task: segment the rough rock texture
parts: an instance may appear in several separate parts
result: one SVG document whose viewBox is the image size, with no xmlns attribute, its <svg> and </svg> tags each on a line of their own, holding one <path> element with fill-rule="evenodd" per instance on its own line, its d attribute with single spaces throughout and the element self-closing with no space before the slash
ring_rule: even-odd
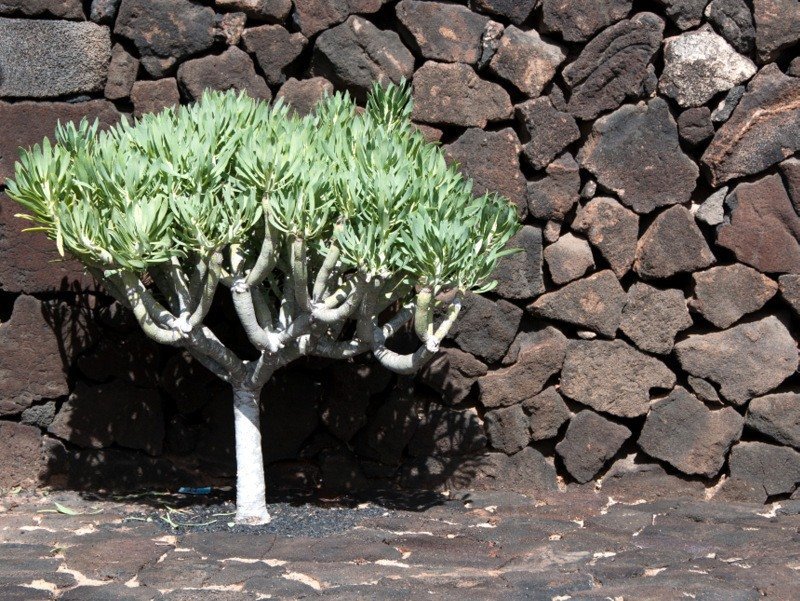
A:
<svg viewBox="0 0 800 601">
<path fill-rule="evenodd" d="M 744 315 L 758 310 L 778 292 L 777 283 L 753 269 L 737 263 L 732 265 L 715 267 L 705 271 L 694 273 L 694 297 L 690 302 L 690 306 L 718 328 L 724 329 L 736 322 Z"/>
<path fill-rule="evenodd" d="M 796 157 L 792 157 L 780 163 L 779 168 L 785 186 L 796 212 L 800 215 L 800 158 Z"/>
<path fill-rule="evenodd" d="M 121 44 L 115 44 L 112 49 L 110 63 L 108 67 L 108 75 L 105 87 L 104 93 L 106 97 L 111 100 L 116 100 L 128 97 L 136 79 L 140 63 L 138 59 L 129 54 Z"/>
<path fill-rule="evenodd" d="M 292 16 L 294 22 L 305 36 L 310 38 L 323 30 L 346 20 L 350 14 L 371 14 L 377 12 L 386 4 L 387 0 L 304 0 L 295 4 L 295 9 Z"/>
<path fill-rule="evenodd" d="M 742 481 L 763 492 L 767 496 L 790 493 L 794 491 L 800 479 L 800 453 L 790 448 L 777 446 L 761 442 L 747 442 L 741 441 L 732 448 L 729 461 L 731 479 Z"/>
<path fill-rule="evenodd" d="M 653 389 L 670 389 L 675 383 L 675 375 L 660 361 L 637 350 L 621 340 L 606 341 L 598 340 L 572 341 L 568 345 L 561 378 L 561 391 L 564 395 L 593 409 L 621 417 L 637 417 L 647 413 L 650 403 L 650 394 Z"/>
<path fill-rule="evenodd" d="M 419 375 L 420 380 L 441 394 L 444 401 L 454 405 L 464 400 L 470 393 L 476 380 L 487 373 L 487 366 L 470 354 L 455 348 L 446 348 L 439 351 L 435 357 L 420 370 Z"/>
<path fill-rule="evenodd" d="M 46 98 L 72 94 L 102 91 L 105 86 L 109 61 L 111 56 L 111 43 L 108 28 L 88 22 L 76 22 L 45 20 L 0 19 L 0 97 L 27 97 Z"/>
<path fill-rule="evenodd" d="M 414 0 L 403 0 L 396 7 L 397 18 L 405 39 L 415 52 L 426 59 L 444 62 L 460 62 L 474 65 L 481 56 L 482 49 L 481 42 L 482 36 L 490 18 L 471 12 L 466 6 Z"/>
<path fill-rule="evenodd" d="M 718 410 L 711 410 L 682 387 L 677 387 L 669 396 L 654 403 L 647 416 L 638 441 L 640 448 L 650 456 L 665 461 L 683 473 L 713 477 L 722 469 L 728 450 L 741 434 L 744 420 L 733 408 L 728 407 Z"/>
<path fill-rule="evenodd" d="M 728 120 L 744 94 L 746 90 L 745 86 L 742 85 L 733 87 L 718 104 L 711 114 L 711 119 L 713 123 L 723 123 Z"/>
<path fill-rule="evenodd" d="M 550 386 L 537 395 L 523 401 L 522 406 L 529 415 L 529 427 L 532 440 L 537 441 L 551 439 L 556 437 L 562 425 L 570 419 L 571 415 L 569 409 L 554 385 Z"/>
<path fill-rule="evenodd" d="M 678 131 L 681 139 L 691 145 L 698 145 L 712 137 L 715 132 L 711 119 L 711 113 L 708 107 L 689 108 L 680 114 L 677 120 Z"/>
<path fill-rule="evenodd" d="M 264 20 L 274 22 L 278 22 L 284 20 L 289 14 L 292 8 L 292 0 L 215 0 L 216 7 L 227 10 L 241 11 L 254 20 Z"/>
<path fill-rule="evenodd" d="M 590 410 L 584 410 L 579 412 L 571 419 L 563 439 L 556 446 L 556 452 L 563 462 L 570 475 L 579 483 L 584 483 L 594 478 L 612 457 L 617 453 L 624 443 L 632 434 L 631 430 L 624 426 L 611 421 Z"/>
<path fill-rule="evenodd" d="M 187 61 L 178 68 L 177 79 L 181 88 L 190 99 L 199 100 L 206 89 L 223 91 L 228 90 L 244 91 L 251 97 L 270 101 L 272 95 L 263 78 L 256 73 L 252 60 L 247 53 L 232 45 L 226 51 L 219 55 L 212 55 Z"/>
<path fill-rule="evenodd" d="M 572 42 L 586 41 L 599 31 L 609 25 L 626 17 L 631 8 L 632 0 L 611 0 L 600 2 L 593 0 L 575 0 L 567 2 L 560 0 L 542 0 L 542 7 L 543 24 L 546 31 L 560 34 L 564 40 Z"/>
<path fill-rule="evenodd" d="M 637 282 L 628 290 L 628 298 L 623 311 L 620 326 L 623 333 L 631 339 L 638 348 L 644 351 L 660 354 L 669 354 L 672 350 L 677 333 L 690 327 L 693 323 L 686 305 L 686 301 L 681 291 L 676 289 L 659 289 L 642 282 Z"/>
<path fill-rule="evenodd" d="M 545 178 L 527 183 L 527 205 L 529 214 L 536 219 L 550 220 L 562 222 L 578 201 L 581 180 L 578 165 L 570 153 L 565 153 L 547 166 Z M 530 149 L 531 143 L 527 143 L 526 149 Z"/>
<path fill-rule="evenodd" d="M 689 375 L 687 377 L 687 382 L 694 393 L 700 399 L 708 403 L 717 404 L 722 404 L 722 401 L 713 385 L 705 380 Z"/>
<path fill-rule="evenodd" d="M 316 104 L 327 94 L 332 94 L 334 90 L 333 83 L 322 77 L 315 77 L 310 79 L 300 80 L 290 78 L 285 82 L 276 95 L 276 100 L 281 99 L 293 109 L 293 111 L 302 116 L 312 113 Z"/>
<path fill-rule="evenodd" d="M 753 3 L 756 35 L 756 47 L 758 60 L 763 64 L 773 61 L 783 49 L 797 44 L 800 39 L 800 7 L 797 3 L 790 0 L 761 0 Z"/>
<path fill-rule="evenodd" d="M 515 363 L 509 367 L 491 371 L 479 379 L 480 401 L 485 408 L 505 407 L 530 400 L 542 390 L 550 378 L 560 370 L 564 361 L 567 344 L 567 338 L 552 325 L 528 334 L 520 334 L 524 339 L 520 341 L 519 350 Z"/>
<path fill-rule="evenodd" d="M 622 277 L 629 271 L 635 258 L 639 227 L 639 216 L 621 205 L 615 199 L 604 197 L 599 197 L 591 200 L 579 209 L 571 227 L 580 232 L 584 232 L 591 244 L 597 248 L 613 270 L 617 277 Z"/>
<path fill-rule="evenodd" d="M 712 0 L 705 9 L 705 14 L 718 32 L 740 53 L 748 54 L 752 51 L 755 41 L 755 30 L 751 11 L 745 0 Z"/>
<path fill-rule="evenodd" d="M 468 293 L 464 299 L 462 311 L 458 320 L 450 332 L 450 336 L 461 349 L 492 363 L 499 361 L 507 351 L 517 332 L 523 313 L 521 309 L 504 300 L 494 302 L 484 297 Z"/>
<path fill-rule="evenodd" d="M 42 470 L 41 454 L 42 438 L 40 431 L 37 427 L 12 422 L 0 421 L 0 439 L 4 440 L 0 448 L 0 489 L 10 489 L 17 486 L 30 488 L 39 484 Z"/>
<path fill-rule="evenodd" d="M 756 321 L 739 325 L 722 332 L 706 334 L 693 334 L 675 345 L 676 355 L 683 369 L 692 375 L 709 380 L 719 385 L 721 394 L 731 403 L 741 405 L 753 397 L 763 395 L 779 385 L 796 370 L 798 363 L 797 345 L 784 325 L 775 316 L 769 316 Z"/>
<path fill-rule="evenodd" d="M 445 64 L 429 61 L 419 68 L 414 75 L 414 119 L 424 123 L 455 125 L 467 127 L 485 127 L 488 122 L 508 119 L 512 112 L 511 102 L 508 94 L 501 86 L 481 79 L 470 66 L 461 64 Z"/>
<path fill-rule="evenodd" d="M 800 80 L 785 75 L 773 64 L 760 70 L 747 86 L 746 91 L 730 118 L 718 131 L 702 157 L 702 162 L 709 168 L 712 185 L 717 186 L 731 179 L 757 173 L 790 156 L 800 148 Z"/>
<path fill-rule="evenodd" d="M 693 28 L 700 24 L 704 9 L 709 0 L 655 0 L 665 8 L 667 14 L 674 23 L 682 30 Z"/>
<path fill-rule="evenodd" d="M 83 20 L 85 17 L 81 0 L 4 0 L 0 7 L 0 15 L 16 16 L 21 15 L 27 17 L 46 16 L 51 17 Z"/>
<path fill-rule="evenodd" d="M 683 107 L 694 107 L 702 105 L 718 93 L 728 90 L 753 76 L 757 67 L 747 58 L 737 53 L 721 36 L 717 35 L 708 24 L 699 29 L 666 39 L 664 43 L 664 56 L 665 66 L 659 82 L 659 91 L 674 99 Z"/>
<path fill-rule="evenodd" d="M 286 79 L 285 69 L 293 63 L 306 47 L 308 40 L 300 33 L 290 33 L 284 28 L 278 25 L 266 25 L 258 27 L 246 29 L 243 34 L 244 47 L 248 52 L 253 54 L 269 85 L 275 85 L 283 83 Z"/>
<path fill-rule="evenodd" d="M 523 151 L 525 157 L 531 165 L 538 169 L 546 168 L 555 157 L 569 145 L 580 137 L 580 132 L 575 120 L 570 114 L 555 108 L 549 97 L 540 97 L 515 106 L 515 115 L 518 122 L 524 131 L 523 140 L 524 144 Z"/>
<path fill-rule="evenodd" d="M 495 449 L 510 455 L 526 447 L 530 440 L 529 419 L 520 404 L 489 411 L 485 414 L 485 426 L 490 445 Z"/>
<path fill-rule="evenodd" d="M 542 233 L 540 229 L 535 227 L 526 225 L 509 241 L 508 246 L 512 248 L 520 248 L 520 252 L 501 258 L 492 276 L 498 282 L 495 292 L 502 297 L 512 299 L 530 299 L 544 292 L 543 272 Z"/>
<path fill-rule="evenodd" d="M 727 185 L 712 194 L 698 207 L 694 217 L 699 221 L 711 226 L 715 226 L 724 222 L 724 202 L 729 190 Z"/>
<path fill-rule="evenodd" d="M 558 67 L 567 57 L 561 46 L 543 40 L 535 30 L 524 31 L 510 24 L 505 30 L 496 51 L 489 64 L 489 70 L 499 78 L 510 83 L 523 94 L 529 97 L 539 96 L 544 88 L 554 76 Z"/>
<path fill-rule="evenodd" d="M 681 151 L 679 144 L 677 127 L 665 101 L 657 98 L 645 104 L 623 106 L 613 113 L 595 121 L 590 137 L 577 156 L 582 167 L 594 174 L 598 183 L 615 192 L 622 203 L 639 213 L 648 213 L 662 206 L 686 202 L 694 189 L 699 170 L 695 163 Z"/>
<path fill-rule="evenodd" d="M 555 284 L 565 284 L 582 276 L 588 271 L 594 268 L 594 261 L 591 249 L 587 241 L 569 233 L 561 237 L 556 242 L 548 246 L 544 251 L 544 258 L 547 263 L 551 278 Z"/>
<path fill-rule="evenodd" d="M 563 77 L 571 90 L 568 109 L 575 116 L 585 120 L 592 119 L 603 113 L 617 108 L 628 98 L 637 97 L 648 73 L 647 66 L 661 44 L 664 22 L 654 14 L 645 12 L 607 28 L 589 42 L 576 60 L 563 69 Z"/>
<path fill-rule="evenodd" d="M 730 216 L 717 230 L 717 244 L 732 251 L 740 261 L 765 273 L 800 273 L 800 215 L 795 211 L 778 174 L 773 174 L 752 182 L 744 182 L 735 187 L 725 201 L 730 210 Z"/>
<path fill-rule="evenodd" d="M 505 18 L 515 24 L 519 25 L 526 21 L 540 1 L 538 0 L 472 0 L 471 5 L 474 9 L 486 14 Z"/>
<path fill-rule="evenodd" d="M 433 453 L 439 455 L 455 455 L 483 450 L 486 446 L 486 437 L 483 432 L 482 423 L 474 409 L 455 410 L 438 405 L 432 404 L 426 414 L 422 415 L 418 426 L 409 444 L 409 452 L 416 456 L 423 456 Z"/>
<path fill-rule="evenodd" d="M 134 116 L 140 116 L 147 113 L 158 112 L 168 107 L 178 105 L 180 101 L 180 95 L 176 78 L 165 78 L 152 81 L 147 80 L 141 81 L 137 81 L 134 85 L 131 92 L 131 98 L 134 108 Z"/>
<path fill-rule="evenodd" d="M 666 278 L 682 272 L 687 272 L 708 267 L 716 261 L 714 256 L 690 212 L 682 206 L 673 206 L 659 214 L 640 239 L 637 246 L 634 268 L 637 273 L 644 278 Z"/>
<path fill-rule="evenodd" d="M 754 399 L 749 403 L 746 418 L 746 426 L 779 443 L 800 449 L 800 394 L 793 392 L 787 392 L 768 395 Z"/>
<path fill-rule="evenodd" d="M 800 275 L 785 275 L 780 277 L 779 284 L 782 298 L 788 303 L 797 315 L 800 316 Z"/>
</svg>

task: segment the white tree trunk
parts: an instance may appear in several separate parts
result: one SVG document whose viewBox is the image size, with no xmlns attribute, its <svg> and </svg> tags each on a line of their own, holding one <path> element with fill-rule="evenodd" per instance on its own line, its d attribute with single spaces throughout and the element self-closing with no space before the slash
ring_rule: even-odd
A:
<svg viewBox="0 0 800 601">
<path fill-rule="evenodd" d="M 268 523 L 271 519 L 266 507 L 265 492 L 265 479 L 260 429 L 259 404 L 260 390 L 251 390 L 240 388 L 234 388 L 235 439 L 237 468 L 236 499 L 236 522 L 242 524 L 258 525 Z"/>
</svg>

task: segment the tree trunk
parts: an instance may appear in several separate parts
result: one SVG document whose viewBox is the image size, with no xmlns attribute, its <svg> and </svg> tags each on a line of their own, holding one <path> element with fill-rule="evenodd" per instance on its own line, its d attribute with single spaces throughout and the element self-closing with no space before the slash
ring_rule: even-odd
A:
<svg viewBox="0 0 800 601">
<path fill-rule="evenodd" d="M 266 524 L 271 519 L 266 507 L 264 466 L 261 442 L 259 408 L 260 390 L 252 390 L 241 388 L 234 388 L 234 402 L 235 436 L 237 471 L 236 496 L 236 523 L 253 525 Z"/>
</svg>

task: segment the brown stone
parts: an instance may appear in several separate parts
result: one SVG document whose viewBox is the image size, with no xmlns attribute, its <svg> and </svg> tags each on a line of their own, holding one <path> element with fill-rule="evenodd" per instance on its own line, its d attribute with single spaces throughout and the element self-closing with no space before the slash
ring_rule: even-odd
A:
<svg viewBox="0 0 800 601">
<path fill-rule="evenodd" d="M 346 20 L 350 14 L 369 14 L 377 12 L 386 4 L 387 0 L 304 0 L 300 2 L 294 2 L 295 7 L 292 19 L 304 36 L 310 38 L 320 32 Z"/>
<path fill-rule="evenodd" d="M 569 112 L 583 120 L 593 119 L 602 113 L 618 108 L 626 99 L 639 96 L 643 84 L 648 75 L 648 64 L 661 45 L 664 22 L 653 13 L 643 12 L 609 27 L 596 36 L 586 45 L 578 58 L 563 69 L 563 76 L 572 93 L 568 105 Z"/>
<path fill-rule="evenodd" d="M 413 436 L 409 442 L 408 452 L 413 456 L 423 456 L 432 454 L 442 456 L 468 454 L 485 449 L 487 442 L 482 423 L 474 408 L 457 409 L 431 404 L 428 410 L 419 419 L 419 423 Z"/>
<path fill-rule="evenodd" d="M 526 447 L 520 451 L 510 456 L 500 453 L 489 453 L 486 457 L 487 461 L 485 465 L 481 465 L 479 471 L 470 486 L 479 490 L 505 490 L 540 497 L 544 494 L 558 490 L 556 479 L 557 475 L 551 460 L 547 459 L 538 451 L 530 447 Z"/>
<path fill-rule="evenodd" d="M 419 371 L 419 379 L 442 395 L 444 402 L 450 405 L 458 404 L 468 396 L 478 378 L 486 374 L 488 370 L 486 365 L 469 354 L 455 348 L 443 348 Z"/>
<path fill-rule="evenodd" d="M 572 209 L 579 198 L 580 182 L 579 166 L 570 153 L 565 153 L 547 166 L 545 178 L 529 182 L 527 186 L 527 197 L 528 211 L 534 218 L 561 222 Z M 530 142 L 525 148 L 530 148 Z"/>
<path fill-rule="evenodd" d="M 743 426 L 743 418 L 732 408 L 728 407 L 718 410 L 711 410 L 682 387 L 677 387 L 669 396 L 654 403 L 647 416 L 638 441 L 639 447 L 650 456 L 668 463 L 685 474 L 700 475 L 710 478 L 715 476 L 723 466 L 728 451 L 733 443 L 740 437 Z"/>
<path fill-rule="evenodd" d="M 631 430 L 624 426 L 611 421 L 590 410 L 582 410 L 571 419 L 564 437 L 556 446 L 556 451 L 570 475 L 579 483 L 584 483 L 593 479 L 616 454 L 625 442 L 632 434 Z"/>
<path fill-rule="evenodd" d="M 273 22 L 282 22 L 287 18 L 292 8 L 292 0 L 215 0 L 215 4 L 219 9 L 239 11 L 245 13 L 250 19 Z"/>
<path fill-rule="evenodd" d="M 623 106 L 614 112 L 597 120 L 593 126 L 591 135 L 578 154 L 578 163 L 595 175 L 599 184 L 615 192 L 622 203 L 641 214 L 649 213 L 659 207 L 688 201 L 694 189 L 699 170 L 697 165 L 680 149 L 677 126 L 664 99 L 656 98 L 645 104 Z"/>
<path fill-rule="evenodd" d="M 690 212 L 684 206 L 673 206 L 659 214 L 640 239 L 637 247 L 634 269 L 642 278 L 666 278 L 682 272 L 689 272 L 707 267 L 715 262 L 715 258 Z"/>
<path fill-rule="evenodd" d="M 19 486 L 26 488 L 32 488 L 37 486 L 41 483 L 42 469 L 41 453 L 42 439 L 40 431 L 37 427 L 6 421 L 0 421 L 0 439 L 4 440 L 0 448 L 0 490 L 13 488 Z"/>
<path fill-rule="evenodd" d="M 520 334 L 525 337 L 520 342 L 516 363 L 508 367 L 492 371 L 478 380 L 481 404 L 487 408 L 506 407 L 529 400 L 540 393 L 550 378 L 560 370 L 563 363 L 567 344 L 567 338 L 555 328 L 548 326 L 532 333 Z"/>
<path fill-rule="evenodd" d="M 750 54 L 754 46 L 755 38 L 755 30 L 751 10 L 745 0 L 712 0 L 705 9 L 705 14 L 718 32 L 739 52 L 746 55 Z"/>
<path fill-rule="evenodd" d="M 131 93 L 131 100 L 134 106 L 134 116 L 139 117 L 147 113 L 153 113 L 158 112 L 166 108 L 178 105 L 180 102 L 180 95 L 176 78 L 166 78 L 153 81 L 146 80 L 142 81 L 137 81 L 133 86 Z"/>
<path fill-rule="evenodd" d="M 265 25 L 245 30 L 243 38 L 245 49 L 254 55 L 258 64 L 265 76 L 268 84 L 275 85 L 283 83 L 286 79 L 285 70 L 300 56 L 309 41 L 300 33 L 290 33 L 284 28 L 278 25 Z"/>
<path fill-rule="evenodd" d="M 678 118 L 677 123 L 680 138 L 689 144 L 694 146 L 700 144 L 713 136 L 715 131 L 711 119 L 711 111 L 706 107 L 699 107 L 695 108 L 690 108 L 682 112 Z"/>
<path fill-rule="evenodd" d="M 535 7 L 539 4 L 539 0 L 472 0 L 471 5 L 472 9 L 491 15 L 505 18 L 517 25 L 520 25 L 528 19 Z"/>
<path fill-rule="evenodd" d="M 163 351 L 163 347 L 148 337 L 138 328 L 129 334 L 123 335 L 108 333 L 95 348 L 78 358 L 77 366 L 87 377 L 95 381 L 104 381 L 114 378 L 124 380 L 139 387 L 155 387 L 159 385 L 160 367 Z"/>
<path fill-rule="evenodd" d="M 624 207 L 612 198 L 600 197 L 593 199 L 579 209 L 571 226 L 577 231 L 585 233 L 590 243 L 598 249 L 616 275 L 621 278 L 628 272 L 632 265 L 635 257 L 639 226 L 639 218 L 637 214 Z"/>
<path fill-rule="evenodd" d="M 753 3 L 755 27 L 755 41 L 759 62 L 763 64 L 774 61 L 782 51 L 800 42 L 800 7 L 796 1 L 788 0 L 759 0 Z"/>
<path fill-rule="evenodd" d="M 322 422 L 333 435 L 343 442 L 349 442 L 367 421 L 367 408 L 373 394 L 380 392 L 387 388 L 391 376 L 389 372 L 379 365 L 370 365 L 347 363 L 336 369 L 322 391 L 320 418 Z"/>
<path fill-rule="evenodd" d="M 571 283 L 558 290 L 543 295 L 526 308 L 537 316 L 566 322 L 582 328 L 586 328 L 608 337 L 613 337 L 618 329 L 626 296 L 615 275 L 608 269 Z"/>
<path fill-rule="evenodd" d="M 666 9 L 666 13 L 675 24 L 682 30 L 689 29 L 695 27 L 701 23 L 703 11 L 709 0 L 655 0 Z"/>
<path fill-rule="evenodd" d="M 570 144 L 580 138 L 580 132 L 574 118 L 567 113 L 556 109 L 548 96 L 527 101 L 515 107 L 515 115 L 517 121 L 523 129 L 524 155 L 531 165 L 538 169 L 546 168 L 556 156 L 560 153 Z"/>
<path fill-rule="evenodd" d="M 551 439 L 556 437 L 562 425 L 570 419 L 571 415 L 569 409 L 554 385 L 550 386 L 537 395 L 523 401 L 522 406 L 530 415 L 529 426 L 532 440 L 537 441 Z"/>
<path fill-rule="evenodd" d="M 181 88 L 190 99 L 199 100 L 205 90 L 214 90 L 223 91 L 230 90 L 243 91 L 253 98 L 265 100 L 270 100 L 272 96 L 270 91 L 263 79 L 256 72 L 252 61 L 248 54 L 236 47 L 232 46 L 219 55 L 210 55 L 188 61 L 180 65 L 177 74 L 177 78 Z"/>
<path fill-rule="evenodd" d="M 576 42 L 583 42 L 593 37 L 595 33 L 616 22 L 626 17 L 632 6 L 631 0 L 612 0 L 604 2 L 598 2 L 594 0 L 571 0 L 567 2 L 560 0 L 543 0 L 542 5 L 543 24 L 546 31 L 560 34 L 565 41 Z"/>
<path fill-rule="evenodd" d="M 742 182 L 727 196 L 726 203 L 730 209 L 730 218 L 717 229 L 717 244 L 734 252 L 739 261 L 755 268 L 764 273 L 800 273 L 800 217 L 794 209 L 778 174 L 773 174 L 752 182 Z"/>
<path fill-rule="evenodd" d="M 729 461 L 731 480 L 738 480 L 754 486 L 757 490 L 762 491 L 765 497 L 775 495 L 792 493 L 800 480 L 800 453 L 791 448 L 778 446 L 760 442 L 741 441 L 732 448 Z"/>
<path fill-rule="evenodd" d="M 754 399 L 749 403 L 746 418 L 746 426 L 762 434 L 779 443 L 800 449 L 800 394 L 793 392 L 788 392 L 768 395 Z"/>
<path fill-rule="evenodd" d="M 684 371 L 717 384 L 723 397 L 735 405 L 744 405 L 750 398 L 763 395 L 775 388 L 796 371 L 798 363 L 798 353 L 796 344 L 786 327 L 775 316 L 769 316 L 754 322 L 745 323 L 721 332 L 705 334 L 693 334 L 675 345 L 676 355 Z"/>
<path fill-rule="evenodd" d="M 715 267 L 708 270 L 692 274 L 694 281 L 694 297 L 690 302 L 691 307 L 716 326 L 723 329 L 729 327 L 744 315 L 758 310 L 778 292 L 778 284 L 750 267 L 738 264 Z"/>
<path fill-rule="evenodd" d="M 332 95 L 334 91 L 333 83 L 322 77 L 314 77 L 308 79 L 298 80 L 294 78 L 290 78 L 285 82 L 276 95 L 276 100 L 282 100 L 288 105 L 300 116 L 304 116 L 312 113 L 317 103 L 323 99 L 326 95 Z"/>
<path fill-rule="evenodd" d="M 481 79 L 469 65 L 457 64 L 445 64 L 428 61 L 414 73 L 413 90 L 414 102 L 413 119 L 423 123 L 452 125 L 483 128 L 490 122 L 508 119 L 513 112 L 509 95 L 501 86 Z"/>
<path fill-rule="evenodd" d="M 568 346 L 561 377 L 561 391 L 565 396 L 599 411 L 622 417 L 637 417 L 647 413 L 650 403 L 650 393 L 652 389 L 669 389 L 676 383 L 675 375 L 660 361 L 637 350 L 621 340 L 606 341 L 600 340 L 572 341 Z"/>
<path fill-rule="evenodd" d="M 559 45 L 543 40 L 535 30 L 524 31 L 511 25 L 506 27 L 497 49 L 489 64 L 489 70 L 497 77 L 510 83 L 523 94 L 529 97 L 537 97 L 554 76 L 558 67 L 566 58 L 565 51 Z"/>
<path fill-rule="evenodd" d="M 800 216 L 800 158 L 793 157 L 780 163 L 779 167 L 788 194 L 796 211 Z"/>
<path fill-rule="evenodd" d="M 246 13 L 238 12 L 233 13 L 227 13 L 223 15 L 218 15 L 215 27 L 215 38 L 222 41 L 229 46 L 237 46 L 241 40 L 244 32 L 247 19 Z"/>
<path fill-rule="evenodd" d="M 111 100 L 116 100 L 128 97 L 135 81 L 139 67 L 139 60 L 128 53 L 121 44 L 115 44 L 112 49 L 111 58 L 108 70 L 108 77 L 105 87 L 105 97 Z"/>
<path fill-rule="evenodd" d="M 492 276 L 497 282 L 496 293 L 504 298 L 513 299 L 530 299 L 544 292 L 544 288 L 542 265 L 542 234 L 540 229 L 526 224 L 509 242 L 507 247 L 520 249 L 520 252 L 501 258 L 498 262 Z"/>
<path fill-rule="evenodd" d="M 461 349 L 491 363 L 497 362 L 504 356 L 515 336 L 523 314 L 521 309 L 504 300 L 494 302 L 484 297 L 469 293 L 464 298 L 461 312 L 449 334 Z"/>
<path fill-rule="evenodd" d="M 800 275 L 784 275 L 779 278 L 779 284 L 782 298 L 785 300 L 794 311 L 796 315 L 800 316 Z"/>
<path fill-rule="evenodd" d="M 761 69 L 749 83 L 743 96 L 730 117 L 717 132 L 700 160 L 709 168 L 711 184 L 716 187 L 732 179 L 758 173 L 787 158 L 800 149 L 800 80 L 783 74 L 776 65 L 772 64 Z"/>
<path fill-rule="evenodd" d="M 84 19 L 85 17 L 81 0 L 4 0 L 0 7 L 0 15 L 33 17 L 44 16 L 66 19 Z"/>
<path fill-rule="evenodd" d="M 587 272 L 594 268 L 594 261 L 591 249 L 587 241 L 568 232 L 556 242 L 544 249 L 544 256 L 553 282 L 560 285 L 564 284 L 581 277 Z"/>
<path fill-rule="evenodd" d="M 682 291 L 675 289 L 662 290 L 637 281 L 628 292 L 628 299 L 623 310 L 620 328 L 634 343 L 640 350 L 660 354 L 671 353 L 677 333 L 691 326 L 692 322 Z"/>
<path fill-rule="evenodd" d="M 512 406 L 489 411 L 485 415 L 485 426 L 490 445 L 495 449 L 510 455 L 519 451 L 528 445 L 530 438 L 528 417 L 521 406 L 517 404 Z"/>
</svg>

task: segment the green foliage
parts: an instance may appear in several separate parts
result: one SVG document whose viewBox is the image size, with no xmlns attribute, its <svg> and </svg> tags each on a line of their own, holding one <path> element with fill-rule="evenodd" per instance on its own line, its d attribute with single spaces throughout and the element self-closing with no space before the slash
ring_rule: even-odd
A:
<svg viewBox="0 0 800 601">
<path fill-rule="evenodd" d="M 246 260 L 253 263 L 267 226 L 284 249 L 295 237 L 305 240 L 316 262 L 333 241 L 339 245 L 345 266 L 383 277 L 400 275 L 411 284 L 432 285 L 435 289 L 484 287 L 506 244 L 518 228 L 515 208 L 505 199 L 492 194 L 474 198 L 471 183 L 446 164 L 440 147 L 429 143 L 410 125 L 411 101 L 408 86 L 375 86 L 364 110 L 359 111 L 349 95 L 335 94 L 324 99 L 313 116 L 295 117 L 280 103 L 269 105 L 232 92 L 207 92 L 199 103 L 145 116 L 134 123 L 125 120 L 106 131 L 98 131 L 97 124 L 59 125 L 53 143 L 47 140 L 22 153 L 13 179 L 7 182 L 9 195 L 28 210 L 27 217 L 57 242 L 60 252 L 68 252 L 93 268 L 143 271 L 173 259 L 192 262 L 236 243 L 252 254 Z"/>
</svg>

